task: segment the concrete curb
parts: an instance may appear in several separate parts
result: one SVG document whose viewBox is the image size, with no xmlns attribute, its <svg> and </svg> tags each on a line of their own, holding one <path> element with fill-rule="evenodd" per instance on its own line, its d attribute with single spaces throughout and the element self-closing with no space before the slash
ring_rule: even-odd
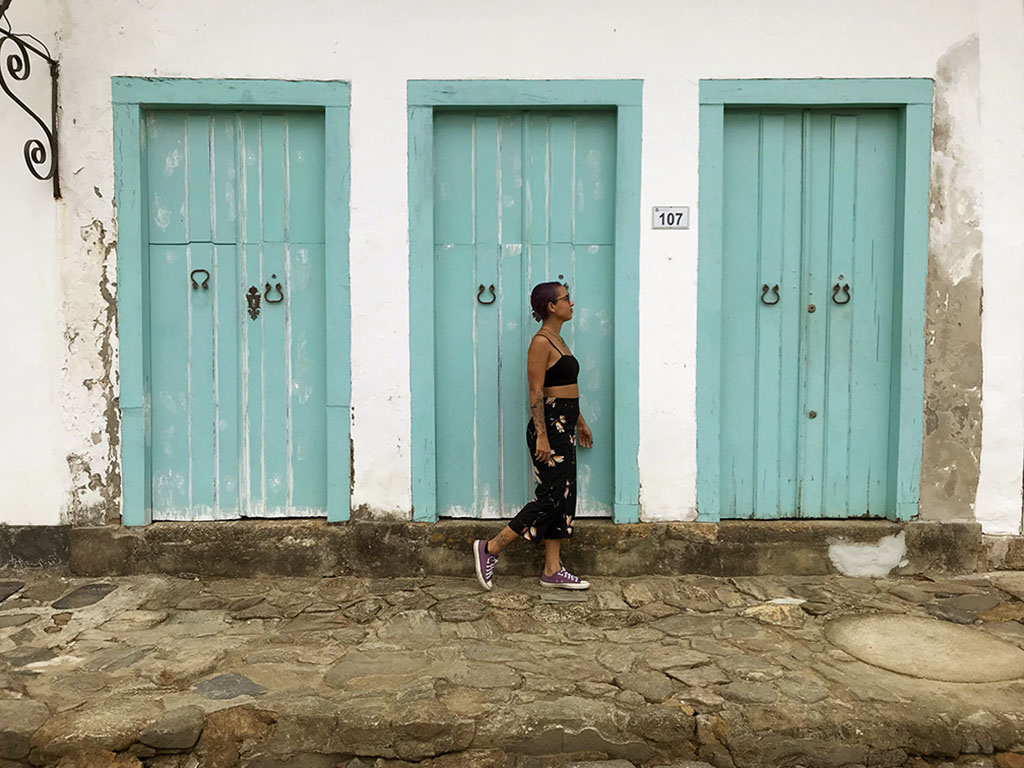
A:
<svg viewBox="0 0 1024 768">
<path fill-rule="evenodd" d="M 70 559 L 71 533 L 72 527 L 68 525 L 50 526 L 12 526 L 0 525 L 0 567 L 19 568 L 56 567 L 67 565 Z"/>
<path fill-rule="evenodd" d="M 724 521 L 720 523 L 650 523 L 615 525 L 608 521 L 581 520 L 563 558 L 568 566 L 589 575 L 620 576 L 699 574 L 719 576 L 846 574 L 876 576 L 928 572 L 965 573 L 988 569 L 989 560 L 979 525 L 972 523 L 896 523 L 888 521 Z M 241 577 L 265 575 L 300 576 L 362 575 L 398 576 L 463 575 L 470 571 L 469 543 L 491 535 L 499 528 L 500 521 L 448 520 L 433 524 L 392 521 L 355 521 L 333 525 L 321 520 L 248 520 L 240 521 L 156 523 L 141 529 L 109 526 L 68 528 L 69 546 L 65 561 L 74 575 L 97 576 L 151 573 Z M 543 548 L 521 543 L 503 553 L 500 568 L 508 574 L 531 575 L 538 570 Z M 887 541 L 889 554 L 877 556 L 876 572 L 858 571 L 836 554 L 843 548 L 871 565 L 874 550 Z M 15 553 L 6 559 L 0 549 L 0 565 L 26 561 Z M 896 554 L 888 566 L 883 560 Z"/>
</svg>

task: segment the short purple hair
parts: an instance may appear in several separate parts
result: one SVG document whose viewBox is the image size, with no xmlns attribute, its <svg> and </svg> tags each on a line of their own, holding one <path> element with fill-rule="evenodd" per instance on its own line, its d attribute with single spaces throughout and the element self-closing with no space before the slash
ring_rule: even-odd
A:
<svg viewBox="0 0 1024 768">
<path fill-rule="evenodd" d="M 531 292 L 530 302 L 534 319 L 541 323 L 549 315 L 548 304 L 553 303 L 558 299 L 559 293 L 559 288 L 568 287 L 559 282 L 544 282 L 536 285 Z"/>
</svg>

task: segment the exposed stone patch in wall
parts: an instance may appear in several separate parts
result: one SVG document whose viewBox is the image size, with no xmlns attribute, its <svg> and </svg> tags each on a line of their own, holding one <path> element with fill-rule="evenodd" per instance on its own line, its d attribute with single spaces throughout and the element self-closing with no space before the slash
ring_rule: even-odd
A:
<svg viewBox="0 0 1024 768">
<path fill-rule="evenodd" d="M 927 282 L 925 335 L 924 430 L 921 488 L 921 519 L 937 520 L 972 518 L 980 465 L 982 412 L 981 407 L 982 363 L 981 340 L 982 286 L 982 233 L 979 225 L 980 191 L 979 41 L 975 35 L 954 46 L 939 60 L 936 73 L 930 199 L 930 246 Z"/>
<path fill-rule="evenodd" d="M 65 404 L 65 423 L 70 445 L 75 447 L 66 456 L 72 480 L 67 506 L 68 521 L 74 524 L 118 522 L 120 517 L 119 420 L 116 345 L 117 337 L 115 283 L 116 241 L 99 219 L 80 228 L 82 251 L 65 254 L 71 263 L 65 266 L 66 354 L 64 370 Z M 97 267 L 99 271 L 94 283 L 86 276 Z M 76 266 L 87 274 L 72 274 Z"/>
</svg>

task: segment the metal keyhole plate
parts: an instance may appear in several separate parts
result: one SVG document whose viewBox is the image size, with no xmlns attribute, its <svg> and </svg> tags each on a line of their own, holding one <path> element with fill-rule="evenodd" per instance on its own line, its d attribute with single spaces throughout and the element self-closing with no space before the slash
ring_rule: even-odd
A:
<svg viewBox="0 0 1024 768">
<path fill-rule="evenodd" d="M 808 311 L 809 313 L 813 313 L 817 310 L 814 304 L 810 304 L 808 307 Z"/>
<path fill-rule="evenodd" d="M 817 416 L 817 412 L 812 410 L 808 414 L 810 419 L 815 419 Z"/>
</svg>

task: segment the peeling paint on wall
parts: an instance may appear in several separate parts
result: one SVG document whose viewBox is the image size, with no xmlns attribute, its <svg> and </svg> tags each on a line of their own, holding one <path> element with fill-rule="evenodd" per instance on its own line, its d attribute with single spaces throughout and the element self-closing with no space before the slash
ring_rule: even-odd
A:
<svg viewBox="0 0 1024 768">
<path fill-rule="evenodd" d="M 927 282 L 924 429 L 921 488 L 921 518 L 933 520 L 972 519 L 980 468 L 982 371 L 981 340 L 982 291 L 982 234 L 979 223 L 980 169 L 979 41 L 975 35 L 954 46 L 939 59 L 936 73 L 930 201 L 930 246 Z"/>
<path fill-rule="evenodd" d="M 81 255 L 86 263 L 98 266 L 97 296 L 87 303 L 70 306 L 67 302 L 80 294 L 68 290 L 65 308 L 68 319 L 64 334 L 67 347 L 64 369 L 65 407 L 65 424 L 77 450 L 70 451 L 66 457 L 71 477 L 71 486 L 66 507 L 67 521 L 74 524 L 115 523 L 120 521 L 120 500 L 119 421 L 116 348 L 117 328 L 115 287 L 116 241 L 99 218 L 79 230 L 84 249 Z M 67 274 L 74 265 L 65 265 L 65 283 L 88 284 L 83 275 Z M 74 439 L 80 434 L 88 434 L 88 439 Z"/>
</svg>

